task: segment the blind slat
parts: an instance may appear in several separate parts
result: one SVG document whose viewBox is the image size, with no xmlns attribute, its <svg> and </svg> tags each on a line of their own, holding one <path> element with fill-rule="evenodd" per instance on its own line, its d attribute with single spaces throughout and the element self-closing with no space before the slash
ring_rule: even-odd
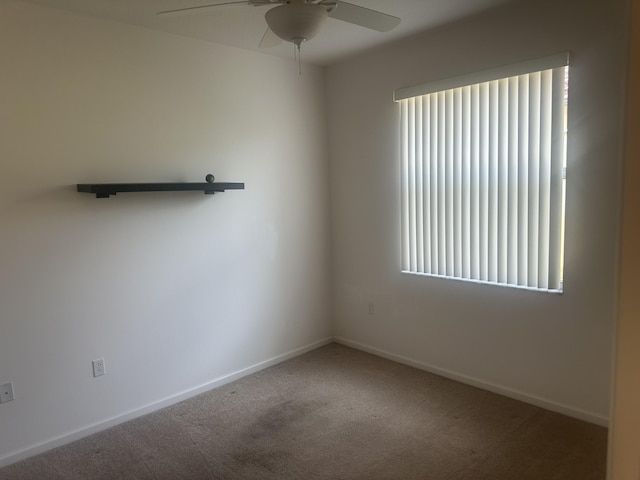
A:
<svg viewBox="0 0 640 480">
<path fill-rule="evenodd" d="M 402 214 L 402 268 L 406 271 L 410 271 L 410 244 L 409 221 L 408 194 L 408 188 L 405 187 L 408 185 L 408 132 L 410 125 L 408 111 L 409 100 L 401 102 L 401 179 L 403 187 L 401 196 Z"/>
<path fill-rule="evenodd" d="M 499 172 L 498 168 L 499 136 L 499 123 L 498 119 L 499 111 L 499 86 L 498 82 L 490 82 L 488 95 L 489 119 L 488 172 L 488 245 L 488 280 L 494 282 L 498 282 L 498 217 L 499 213 L 498 192 L 498 184 Z"/>
<path fill-rule="evenodd" d="M 509 79 L 509 87 L 508 132 L 508 157 L 507 161 L 508 169 L 508 212 L 507 223 L 508 227 L 507 264 L 507 278 L 506 283 L 513 285 L 518 285 L 518 260 L 519 250 L 518 243 L 519 221 L 520 219 L 518 215 L 519 189 L 518 157 L 519 147 L 519 81 L 518 77 L 513 77 Z"/>
<path fill-rule="evenodd" d="M 517 255 L 518 271 L 518 278 L 517 285 L 526 286 L 529 278 L 528 271 L 528 259 L 529 237 L 528 233 L 529 219 L 529 197 L 528 192 L 529 178 L 528 174 L 529 168 L 529 137 L 528 133 L 529 129 L 529 75 L 523 75 L 519 77 L 518 110 L 519 114 L 518 131 L 518 193 L 518 251 Z"/>
<path fill-rule="evenodd" d="M 480 125 L 479 146 L 479 188 L 480 192 L 479 199 L 479 237 L 480 271 L 480 280 L 489 281 L 489 173 L 489 158 L 490 154 L 489 135 L 489 121 L 490 117 L 489 100 L 489 86 L 487 82 L 480 85 L 479 120 Z"/>
<path fill-rule="evenodd" d="M 447 253 L 447 226 L 446 222 L 447 214 L 446 210 L 447 206 L 446 169 L 446 127 L 445 104 L 445 96 L 444 92 L 438 92 L 438 133 L 438 175 L 437 179 L 438 197 L 438 273 L 442 275 L 446 275 Z"/>
<path fill-rule="evenodd" d="M 409 250 L 410 268 L 416 272 L 416 219 L 416 203 L 415 168 L 415 102 L 412 98 L 408 106 L 408 115 L 409 121 L 408 136 L 407 140 L 408 144 L 407 148 L 408 162 L 408 199 L 409 221 L 408 229 L 409 237 Z"/>
<path fill-rule="evenodd" d="M 529 180 L 528 189 L 528 222 L 528 278 L 527 285 L 538 288 L 538 272 L 540 211 L 540 126 L 541 122 L 540 117 L 541 110 L 540 106 L 541 86 L 540 72 L 529 74 L 530 79 L 529 90 L 529 160 L 528 164 L 529 168 L 528 176 Z"/>
<path fill-rule="evenodd" d="M 417 99 L 414 106 L 415 120 L 415 174 L 416 196 L 416 225 L 415 229 L 416 239 L 416 271 L 425 273 L 424 258 L 425 247 L 424 242 L 424 213 L 423 209 L 424 203 L 423 195 L 424 197 L 423 170 L 424 166 L 423 149 L 423 126 L 424 116 L 422 110 L 422 101 Z"/>
<path fill-rule="evenodd" d="M 446 171 L 445 175 L 446 189 L 446 197 L 445 201 L 446 209 L 446 230 L 445 234 L 446 240 L 446 275 L 451 276 L 455 276 L 454 269 L 455 239 L 454 238 L 454 127 L 453 90 L 449 90 L 445 92 L 445 134 L 445 139 L 446 143 L 445 152 L 445 165 Z"/>
<path fill-rule="evenodd" d="M 456 277 L 462 277 L 462 222 L 463 210 L 462 203 L 463 182 L 462 173 L 463 172 L 462 159 L 462 90 L 457 88 L 454 92 L 453 106 L 454 128 L 453 126 L 454 158 L 453 180 L 454 202 L 453 206 L 454 218 L 453 217 L 454 224 L 453 232 L 454 238 L 454 259 L 453 257 L 454 268 L 453 275 Z"/>
<path fill-rule="evenodd" d="M 508 226 L 509 202 L 509 164 L 508 160 L 509 150 L 509 83 L 507 79 L 499 80 L 499 101 L 498 124 L 499 135 L 498 156 L 498 190 L 497 194 L 498 202 L 498 237 L 497 244 L 498 266 L 498 277 L 497 281 L 500 283 L 507 283 L 508 279 L 508 252 L 509 230 Z"/>
<path fill-rule="evenodd" d="M 473 85 L 471 89 L 471 144 L 470 148 L 471 152 L 471 167 L 470 171 L 471 185 L 470 229 L 471 231 L 471 279 L 481 279 L 480 224 L 480 144 L 479 140 L 480 134 L 480 92 L 479 85 Z"/>
<path fill-rule="evenodd" d="M 564 205 L 562 172 L 566 165 L 566 146 L 564 133 L 566 128 L 565 99 L 565 75 L 568 75 L 568 68 L 556 68 L 553 70 L 552 97 L 551 159 L 550 188 L 549 241 L 549 288 L 556 289 L 561 289 L 562 275 L 562 239 L 564 219 L 563 220 Z"/>
<path fill-rule="evenodd" d="M 552 70 L 547 70 L 541 73 L 540 126 L 539 190 L 540 204 L 539 208 L 538 287 L 546 289 L 549 285 L 549 235 L 551 180 L 551 160 L 552 110 Z"/>
<path fill-rule="evenodd" d="M 462 236 L 462 273 L 461 277 L 467 279 L 471 278 L 471 178 L 471 90 L 469 86 L 462 89 L 462 162 L 461 166 L 462 170 L 462 216 L 461 220 Z"/>
<path fill-rule="evenodd" d="M 438 127 L 438 109 L 437 107 L 438 99 L 437 95 L 430 95 L 430 107 L 429 111 L 431 116 L 430 131 L 429 140 L 431 148 L 430 158 L 431 158 L 430 172 L 431 182 L 430 188 L 431 206 L 431 222 L 429 226 L 431 234 L 431 257 L 432 269 L 430 273 L 440 274 L 438 257 L 439 249 L 439 239 L 438 228 L 439 224 L 438 217 Z"/>
<path fill-rule="evenodd" d="M 424 255 L 424 271 L 421 273 L 427 273 L 432 272 L 432 264 L 430 252 L 432 251 L 432 247 L 430 231 L 431 219 L 431 203 L 430 199 L 431 183 L 431 153 L 430 146 L 428 141 L 423 141 L 422 144 L 424 165 L 423 166 L 423 183 L 425 190 L 423 193 L 423 211 L 424 219 L 423 223 Z M 431 131 L 430 100 L 430 96 L 422 96 L 422 109 L 424 117 L 423 122 L 423 136 Z"/>
</svg>

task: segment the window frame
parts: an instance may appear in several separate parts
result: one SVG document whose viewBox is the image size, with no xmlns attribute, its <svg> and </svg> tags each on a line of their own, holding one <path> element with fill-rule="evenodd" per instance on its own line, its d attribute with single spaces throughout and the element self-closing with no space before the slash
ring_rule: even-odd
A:
<svg viewBox="0 0 640 480">
<path fill-rule="evenodd" d="M 402 150 L 401 154 L 402 170 L 401 180 L 402 198 L 402 272 L 407 273 L 518 288 L 555 293 L 563 293 L 564 229 L 564 214 L 566 170 L 567 79 L 566 74 L 569 64 L 569 52 L 563 52 L 551 56 L 460 76 L 394 90 L 394 101 L 400 103 L 401 144 Z M 422 108 L 430 108 L 431 103 L 425 103 L 424 106 L 410 103 L 419 99 L 437 102 L 439 98 L 443 104 L 446 100 L 447 109 L 456 104 L 458 109 L 461 102 L 455 103 L 448 97 L 468 88 L 506 88 L 500 83 L 516 77 L 526 78 L 528 83 L 531 74 L 535 79 L 537 74 L 551 75 L 551 80 L 544 76 L 546 82 L 551 81 L 551 90 L 547 87 L 547 96 L 540 94 L 542 102 L 551 102 L 548 108 L 553 110 L 539 113 L 537 118 L 543 115 L 545 120 L 539 129 L 532 121 L 534 135 L 539 135 L 541 140 L 536 144 L 537 136 L 531 144 L 535 147 L 539 144 L 545 145 L 541 154 L 534 153 L 532 164 L 554 170 L 550 172 L 545 171 L 541 181 L 531 181 L 527 178 L 526 188 L 538 189 L 544 180 L 552 183 L 551 187 L 545 184 L 545 188 L 550 189 L 549 197 L 542 195 L 545 211 L 552 219 L 544 218 L 542 222 L 532 215 L 537 214 L 535 201 L 531 203 L 531 207 L 527 206 L 522 218 L 532 218 L 529 222 L 536 231 L 542 227 L 542 246 L 538 246 L 536 232 L 531 234 L 533 249 L 511 252 L 511 257 L 507 260 L 511 266 L 515 262 L 524 266 L 519 269 L 527 273 L 528 262 L 520 259 L 525 255 L 540 263 L 531 263 L 532 274 L 525 273 L 529 278 L 523 279 L 518 267 L 506 266 L 508 275 L 501 274 L 499 279 L 495 272 L 488 273 L 488 269 L 493 267 L 495 260 L 492 260 L 491 267 L 483 265 L 476 269 L 475 273 L 461 272 L 463 268 L 458 257 L 452 262 L 450 255 L 454 245 L 453 230 L 450 209 L 454 209 L 452 204 L 461 200 L 457 198 L 464 194 L 445 186 L 445 182 L 450 182 L 449 178 L 443 178 L 441 172 L 439 178 L 427 185 L 423 184 L 422 153 L 423 143 L 428 143 L 427 149 L 432 148 L 432 144 L 439 142 L 443 145 L 450 145 L 453 140 L 453 132 L 459 125 L 454 126 L 452 122 L 459 122 L 462 112 L 453 113 L 448 111 L 436 110 L 442 106 L 436 107 L 435 113 L 430 111 L 423 113 Z M 506 140 L 500 137 L 500 141 L 510 141 L 512 117 L 511 111 L 493 111 L 502 108 L 502 104 L 495 100 L 495 104 L 487 104 L 482 111 L 486 116 L 484 124 L 472 124 L 473 127 L 486 129 L 491 115 L 491 125 L 496 125 L 498 115 L 503 115 L 500 118 L 502 131 L 501 136 L 506 136 Z M 448 220 L 436 224 L 422 209 L 422 195 L 432 195 L 435 188 L 436 201 L 440 201 L 440 208 L 447 208 Z M 425 260 L 425 256 L 433 254 L 433 246 L 425 239 L 427 230 L 438 230 L 439 227 L 448 230 L 443 233 L 439 232 L 436 237 L 430 234 L 435 243 L 445 241 L 448 246 L 439 250 L 446 252 L 447 259 L 438 259 L 439 265 L 434 268 Z M 501 170 L 496 165 L 498 161 L 492 157 L 496 152 L 484 152 L 491 165 L 487 164 L 483 165 L 474 173 L 480 177 L 485 177 L 482 181 L 489 182 L 488 175 L 496 173 L 490 169 L 497 169 L 499 175 L 508 175 L 508 168 Z M 496 237 L 488 241 L 485 237 L 482 249 L 491 249 L 494 255 L 503 255 L 498 249 Z M 483 190 L 483 195 L 497 196 L 498 186 L 494 185 Z M 448 152 L 444 161 L 450 170 L 454 170 L 452 153 Z M 506 197 L 501 199 L 496 208 L 504 208 L 513 199 Z M 403 124 L 405 115 L 415 115 L 414 123 Z M 420 201 L 416 201 L 415 197 L 418 183 L 420 188 Z M 495 99 L 498 93 L 484 93 L 487 98 Z M 514 121 L 520 121 L 523 117 L 527 122 L 529 117 L 523 114 Z M 415 156 L 420 156 L 420 160 L 412 159 L 412 149 L 416 151 Z M 549 154 L 550 160 L 544 159 L 544 164 L 540 157 Z M 542 253 L 542 260 L 538 260 L 538 248 Z M 428 122 L 434 123 L 437 130 L 438 126 L 441 131 L 435 130 Z M 419 180 L 412 186 L 411 181 L 419 176 Z M 472 258 L 474 262 L 483 261 L 483 258 Z M 545 242 L 552 242 L 550 247 L 545 247 Z M 482 251 L 479 257 L 490 255 Z M 462 175 L 470 174 L 462 168 Z M 473 249 L 479 241 L 474 239 Z M 447 123 L 438 117 L 439 112 Z M 545 255 L 549 256 L 549 260 L 545 263 Z M 507 227 L 500 228 L 515 228 L 507 223 Z M 479 228 L 488 228 L 484 223 Z M 527 240 L 518 240 L 526 245 Z M 498 268 L 505 269 L 499 262 Z M 423 134 L 421 129 L 426 129 L 427 133 Z M 547 108 L 545 103 L 541 103 L 543 108 Z M 417 263 L 421 265 L 417 268 L 413 267 Z M 516 272 L 514 281 L 512 270 Z M 407 108 L 416 110 L 407 112 Z M 439 246 L 436 246 L 436 258 Z M 502 248 L 507 248 L 503 241 Z M 531 101 L 527 95 L 526 102 Z M 558 125 L 561 118 L 562 126 Z M 406 130 L 411 127 L 413 132 Z M 536 108 L 537 103 L 531 103 Z M 507 154 L 513 156 L 513 151 Z M 450 150 L 455 147 L 447 146 Z M 529 142 L 529 135 L 525 139 Z M 516 157 L 522 153 L 515 153 Z M 444 209 L 440 213 L 444 216 Z M 538 275 L 538 268 L 542 269 Z M 560 115 L 559 108 L 563 109 Z M 430 156 L 428 151 L 425 156 Z M 550 223 L 545 227 L 545 222 Z M 527 129 L 527 135 L 531 133 Z M 466 117 L 462 116 L 464 122 Z M 442 156 L 442 152 L 437 153 Z M 425 243 L 429 243 L 425 248 Z"/>
</svg>

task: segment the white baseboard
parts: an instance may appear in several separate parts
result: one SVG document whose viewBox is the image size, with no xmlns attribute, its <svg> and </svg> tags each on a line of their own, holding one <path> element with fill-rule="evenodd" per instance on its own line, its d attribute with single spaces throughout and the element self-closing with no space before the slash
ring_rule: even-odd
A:
<svg viewBox="0 0 640 480">
<path fill-rule="evenodd" d="M 552 411 L 601 426 L 608 427 L 609 419 L 605 416 L 560 404 L 556 402 L 506 387 L 437 367 L 418 361 L 341 337 L 334 337 L 334 342 L 362 351 L 444 377 L 472 386 L 476 387 Z"/>
<path fill-rule="evenodd" d="M 333 342 L 334 338 L 330 337 L 263 361 L 251 366 L 218 378 L 209 382 L 141 407 L 62 435 L 0 457 L 0 468 L 64 445 L 101 431 L 188 399 L 195 396 L 275 365 Z"/>
</svg>

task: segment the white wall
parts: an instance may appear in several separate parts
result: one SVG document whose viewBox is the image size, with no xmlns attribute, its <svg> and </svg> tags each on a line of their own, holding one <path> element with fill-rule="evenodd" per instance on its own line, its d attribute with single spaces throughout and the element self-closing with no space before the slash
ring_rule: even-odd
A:
<svg viewBox="0 0 640 480">
<path fill-rule="evenodd" d="M 0 5 L 0 382 L 14 381 L 16 401 L 0 405 L 0 465 L 179 398 L 225 376 L 326 340 L 331 334 L 329 293 L 328 176 L 324 79 L 323 70 L 306 66 L 300 77 L 295 62 L 4 0 Z M 75 183 L 201 181 L 211 171 L 222 181 L 244 181 L 247 189 L 207 196 L 201 193 L 120 194 L 107 200 L 75 192 Z M 107 375 L 94 380 L 91 373 L 91 359 L 106 358 Z"/>
<path fill-rule="evenodd" d="M 524 0 L 509 6 L 481 14 L 332 66 L 327 72 L 329 117 L 335 333 L 342 341 L 604 425 L 608 415 L 616 275 L 615 260 L 619 223 L 619 150 L 625 44 L 623 0 Z M 565 294 L 556 295 L 400 274 L 400 184 L 398 106 L 391 101 L 394 89 L 544 56 L 566 50 L 573 52 L 570 84 L 569 155 L 566 237 Z M 368 315 L 368 302 L 374 302 L 374 315 Z"/>
</svg>

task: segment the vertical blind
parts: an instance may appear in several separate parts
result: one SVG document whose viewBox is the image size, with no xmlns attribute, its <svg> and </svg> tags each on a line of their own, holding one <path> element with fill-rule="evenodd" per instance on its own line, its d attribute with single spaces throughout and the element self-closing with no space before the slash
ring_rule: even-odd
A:
<svg viewBox="0 0 640 480">
<path fill-rule="evenodd" d="M 395 96 L 400 105 L 402 182 L 402 271 L 544 290 L 561 291 L 564 210 L 563 175 L 565 156 L 566 87 L 568 56 L 566 54 L 455 79 L 396 91 Z"/>
</svg>

